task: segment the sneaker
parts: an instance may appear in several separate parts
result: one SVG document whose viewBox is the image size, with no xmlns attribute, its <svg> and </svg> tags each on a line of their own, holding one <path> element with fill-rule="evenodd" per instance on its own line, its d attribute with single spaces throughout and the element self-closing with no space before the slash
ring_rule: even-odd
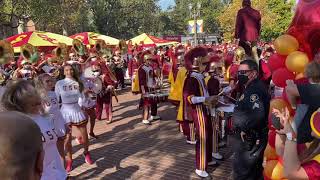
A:
<svg viewBox="0 0 320 180">
<path fill-rule="evenodd" d="M 192 141 L 186 140 L 187 143 L 193 145 L 197 144 L 196 143 L 196 141 Z"/>
<path fill-rule="evenodd" d="M 200 170 L 196 169 L 195 172 L 197 175 L 203 178 L 205 178 L 209 176 L 209 174 L 205 171 Z"/>
<path fill-rule="evenodd" d="M 89 133 L 89 135 L 91 138 L 98 139 L 98 135 L 97 137 L 93 132 L 91 133 Z"/>
<path fill-rule="evenodd" d="M 151 124 L 149 120 L 142 120 L 142 123 L 148 125 L 150 125 Z"/>
<path fill-rule="evenodd" d="M 81 144 L 83 144 L 83 141 L 81 137 L 76 137 L 76 140 L 75 138 L 76 143 L 80 145 Z"/>
<path fill-rule="evenodd" d="M 153 120 L 157 120 L 161 119 L 160 116 L 151 116 L 150 119 Z"/>
<path fill-rule="evenodd" d="M 106 120 L 106 124 L 111 124 L 112 122 L 112 120 Z"/>
<path fill-rule="evenodd" d="M 222 160 L 223 158 L 223 156 L 219 153 L 212 153 L 212 157 L 217 160 Z"/>
<path fill-rule="evenodd" d="M 92 162 L 90 154 L 88 151 L 85 155 L 84 153 L 83 155 L 85 159 L 85 161 L 87 164 L 91 164 L 89 165 L 93 164 L 93 160 Z"/>
<path fill-rule="evenodd" d="M 218 164 L 217 161 L 213 160 L 210 162 L 208 162 L 208 166 L 214 166 Z"/>
<path fill-rule="evenodd" d="M 67 173 L 71 172 L 72 170 L 72 160 L 66 160 L 66 169 Z"/>
</svg>

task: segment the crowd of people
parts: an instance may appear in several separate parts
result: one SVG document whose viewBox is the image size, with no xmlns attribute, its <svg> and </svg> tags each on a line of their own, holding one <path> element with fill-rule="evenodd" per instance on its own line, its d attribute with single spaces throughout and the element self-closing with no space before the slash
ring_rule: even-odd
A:
<svg viewBox="0 0 320 180">
<path fill-rule="evenodd" d="M 0 72 L 1 86 L 0 139 L 2 143 L 0 149 L 0 176 L 4 179 L 32 179 L 57 180 L 68 179 L 68 173 L 73 170 L 71 137 L 83 146 L 83 157 L 86 163 L 93 164 L 95 160 L 91 160 L 89 138 L 99 138 L 94 131 L 96 120 L 105 120 L 106 124 L 112 123 L 112 106 L 113 96 L 117 102 L 117 93 L 127 86 L 125 79 L 130 80 L 132 93 L 141 95 L 138 108 L 142 110 L 142 123 L 148 126 L 155 120 L 161 119 L 157 112 L 159 103 L 168 100 L 176 107 L 177 130 L 185 136 L 186 143 L 195 146 L 195 172 L 200 178 L 209 179 L 208 166 L 215 166 L 225 158 L 219 149 L 231 146 L 233 153 L 233 178 L 237 180 L 280 179 L 282 178 L 320 180 L 320 129 L 319 106 L 320 60 L 316 54 L 304 69 L 304 74 L 295 80 L 287 80 L 284 87 L 279 87 L 273 80 L 273 71 L 268 60 L 277 52 L 273 43 L 258 42 L 261 25 L 260 13 L 252 8 L 250 0 L 243 0 L 243 7 L 238 14 L 236 26 L 236 41 L 232 43 L 217 44 L 192 47 L 189 43 L 163 47 L 147 47 L 129 44 L 106 50 L 102 43 L 88 49 L 78 42 L 71 48 L 58 47 L 51 53 L 34 51 L 35 48 L 23 48 L 20 56 L 15 59 L 6 56 Z M 265 155 L 270 144 L 274 145 L 277 158 L 283 167 L 283 177 L 268 177 Z M 276 99 L 283 96 L 285 93 L 288 106 L 274 103 L 271 99 Z M 168 90 L 164 85 L 165 81 L 171 85 Z M 252 18 L 247 18 L 247 13 L 252 14 Z M 104 108 L 106 117 L 102 117 Z M 71 133 L 74 128 L 78 133 Z M 270 139 L 275 139 L 273 144 Z M 273 138 L 271 131 L 275 133 Z"/>
</svg>

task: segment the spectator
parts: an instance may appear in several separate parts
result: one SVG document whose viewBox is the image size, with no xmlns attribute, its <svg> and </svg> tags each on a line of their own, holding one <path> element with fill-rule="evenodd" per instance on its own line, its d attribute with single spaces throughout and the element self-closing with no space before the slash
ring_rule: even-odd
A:
<svg viewBox="0 0 320 180">
<path fill-rule="evenodd" d="M 1 179 L 6 180 L 15 180 L 19 179 L 30 180 L 40 180 L 43 168 L 43 161 L 44 153 L 42 147 L 42 137 L 40 129 L 30 118 L 26 116 L 21 113 L 15 112 L 2 112 L 0 115 L 0 144 L 1 142 L 0 151 L 0 175 Z M 19 125 L 19 128 L 16 126 Z"/>
</svg>

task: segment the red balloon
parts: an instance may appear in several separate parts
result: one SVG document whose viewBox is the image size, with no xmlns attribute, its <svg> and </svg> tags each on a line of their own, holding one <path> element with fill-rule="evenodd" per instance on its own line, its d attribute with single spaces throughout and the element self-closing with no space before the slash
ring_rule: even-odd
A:
<svg viewBox="0 0 320 180">
<path fill-rule="evenodd" d="M 288 56 L 283 56 L 276 53 L 271 56 L 270 57 L 268 63 L 268 65 L 270 69 L 272 72 L 280 68 L 284 68 L 285 67 L 286 57 Z"/>
<path fill-rule="evenodd" d="M 290 80 L 289 79 L 293 80 L 295 79 L 295 75 L 291 72 L 285 68 L 281 68 L 279 69 L 278 69 L 274 72 L 272 76 L 272 80 L 275 85 L 279 87 L 285 87 L 286 85 L 286 80 Z"/>
<path fill-rule="evenodd" d="M 299 41 L 301 49 L 302 50 L 307 53 L 310 59 L 313 59 L 314 55 L 318 52 L 320 48 L 320 44 L 318 43 L 320 40 L 320 1 L 318 0 L 300 0 L 294 17 L 292 22 L 288 30 L 288 34 L 295 36 L 298 41 Z"/>
<path fill-rule="evenodd" d="M 276 135 L 276 131 L 270 130 L 269 129 L 268 140 L 268 144 L 273 148 L 275 148 Z"/>
</svg>

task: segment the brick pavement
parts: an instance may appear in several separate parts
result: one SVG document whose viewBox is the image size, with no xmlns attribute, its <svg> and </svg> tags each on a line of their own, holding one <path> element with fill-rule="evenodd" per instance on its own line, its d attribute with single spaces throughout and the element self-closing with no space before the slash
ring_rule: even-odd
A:
<svg viewBox="0 0 320 180">
<path fill-rule="evenodd" d="M 180 180 L 199 179 L 194 173 L 195 165 L 194 161 L 195 157 L 194 146 L 186 144 L 183 135 L 179 133 L 175 119 L 176 113 L 174 107 L 167 103 L 161 104 L 159 110 L 159 114 L 163 120 L 153 122 L 152 126 L 146 126 L 141 123 L 141 111 L 137 109 L 138 101 L 139 96 L 130 94 L 132 92 L 125 92 L 118 96 L 120 103 L 114 102 L 114 122 L 110 124 L 106 125 L 104 121 L 100 121 L 96 123 L 95 133 L 100 137 L 96 140 L 90 139 L 90 149 L 92 157 L 95 162 L 93 165 L 86 165 L 81 155 L 82 149 L 73 142 L 74 148 L 74 169 L 71 173 L 72 179 L 97 179 L 124 180 L 128 179 L 133 180 L 155 180 L 159 179 L 168 180 Z M 214 179 L 224 180 L 229 179 L 231 172 L 230 150 L 226 148 L 221 150 L 227 159 L 219 164 L 222 164 L 216 168 L 209 168 L 209 171 Z"/>
</svg>

